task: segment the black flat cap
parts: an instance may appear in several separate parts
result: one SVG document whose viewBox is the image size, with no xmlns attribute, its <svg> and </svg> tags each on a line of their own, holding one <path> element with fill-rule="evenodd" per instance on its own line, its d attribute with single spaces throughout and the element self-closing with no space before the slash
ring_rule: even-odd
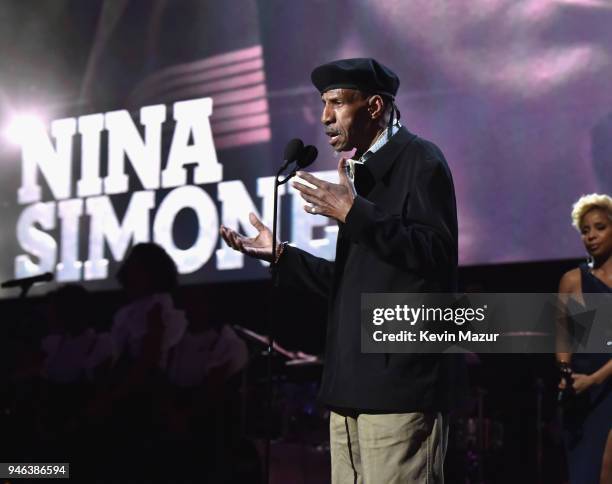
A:
<svg viewBox="0 0 612 484">
<path fill-rule="evenodd" d="M 385 95 L 394 98 L 399 87 L 399 77 L 392 71 L 372 58 L 354 58 L 350 59 L 343 59 L 324 64 L 315 68 L 312 72 L 311 77 L 312 82 L 321 94 L 332 89 L 345 88 L 356 89 L 367 93 Z"/>
</svg>

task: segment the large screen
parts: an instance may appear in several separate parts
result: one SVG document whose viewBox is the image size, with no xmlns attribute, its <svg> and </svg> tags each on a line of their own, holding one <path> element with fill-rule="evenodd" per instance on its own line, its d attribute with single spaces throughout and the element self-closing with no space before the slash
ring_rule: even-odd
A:
<svg viewBox="0 0 612 484">
<path fill-rule="evenodd" d="M 268 277 L 266 265 L 230 250 L 218 236 L 219 223 L 253 235 L 247 216 L 253 211 L 269 224 L 272 218 L 274 173 L 281 162 L 285 142 L 297 136 L 318 147 L 320 154 L 311 170 L 327 180 L 335 180 L 338 157 L 330 148 L 320 122 L 321 98 L 309 81 L 312 67 L 337 58 L 374 57 L 393 69 L 401 79 L 397 102 L 407 129 L 438 144 L 445 154 L 454 177 L 458 205 L 460 264 L 467 265 L 578 257 L 582 252 L 578 235 L 570 226 L 571 204 L 583 193 L 612 191 L 612 4 L 602 0 L 528 0 L 412 1 L 232 0 L 221 2 L 148 0 L 27 2 L 16 0 L 0 4 L 1 24 L 0 106 L 2 138 L 0 146 L 0 280 L 53 272 L 58 282 L 82 282 L 92 289 L 115 287 L 115 272 L 133 243 L 155 240 L 172 255 L 186 284 Z M 290 188 L 280 190 L 280 238 L 330 260 L 334 258 L 336 222 L 303 211 L 303 200 Z"/>
</svg>

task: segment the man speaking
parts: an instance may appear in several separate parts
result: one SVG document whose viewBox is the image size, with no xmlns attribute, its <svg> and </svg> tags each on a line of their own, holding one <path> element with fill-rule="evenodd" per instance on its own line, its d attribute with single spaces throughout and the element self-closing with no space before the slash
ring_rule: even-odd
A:
<svg viewBox="0 0 612 484">
<path fill-rule="evenodd" d="M 337 219 L 339 228 L 335 262 L 328 261 L 286 244 L 278 244 L 277 257 L 279 284 L 313 292 L 328 300 L 328 323 L 325 363 L 320 392 L 320 400 L 330 408 L 330 438 L 333 483 L 442 483 L 448 429 L 447 412 L 449 407 L 450 361 L 440 355 L 412 354 L 366 354 L 361 352 L 360 318 L 361 294 L 383 292 L 451 292 L 455 290 L 458 253 L 456 207 L 452 177 L 443 155 L 437 146 L 411 133 L 400 124 L 395 99 L 400 80 L 391 70 L 373 59 L 341 59 L 315 68 L 310 77 L 321 94 L 323 105 L 321 120 L 333 149 L 339 152 L 355 150 L 352 160 L 341 159 L 338 165 L 339 183 L 329 183 L 303 171 L 297 174 L 316 188 L 293 182 L 306 202 L 305 211 Z M 228 245 L 248 255 L 270 261 L 272 257 L 272 233 L 255 215 L 249 217 L 259 234 L 253 238 L 247 238 L 225 227 L 220 228 L 221 235 Z"/>
</svg>

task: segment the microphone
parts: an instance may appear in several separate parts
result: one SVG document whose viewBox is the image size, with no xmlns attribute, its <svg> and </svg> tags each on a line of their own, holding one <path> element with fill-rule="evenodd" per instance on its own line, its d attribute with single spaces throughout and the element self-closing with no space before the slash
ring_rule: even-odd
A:
<svg viewBox="0 0 612 484">
<path fill-rule="evenodd" d="M 565 383 L 565 388 L 558 391 L 557 400 L 560 403 L 567 403 L 569 399 L 574 396 L 575 392 L 573 386 L 572 370 L 566 362 L 561 362 L 559 365 L 559 369 L 561 377 Z"/>
<path fill-rule="evenodd" d="M 301 169 L 305 168 L 310 165 L 314 162 L 318 155 L 318 151 L 316 147 L 312 145 L 308 145 L 303 148 L 296 161 L 298 167 Z"/>
<path fill-rule="evenodd" d="M 34 276 L 18 279 L 9 280 L 2 283 L 1 286 L 3 288 L 20 287 L 21 288 L 28 287 L 36 283 L 43 282 L 49 282 L 54 279 L 54 275 L 50 272 L 47 272 L 42 274 Z"/>
<path fill-rule="evenodd" d="M 290 174 L 283 179 L 276 182 L 280 185 L 283 185 L 296 175 L 297 170 L 305 168 L 313 163 L 318 155 L 318 151 L 316 147 L 312 145 L 308 145 L 301 150 L 295 161 L 297 166 L 292 170 Z"/>
<path fill-rule="evenodd" d="M 300 155 L 304 149 L 304 145 L 302 139 L 296 138 L 289 141 L 286 146 L 284 152 L 284 157 L 285 163 L 280 170 L 280 173 L 288 167 L 290 163 L 294 162 Z"/>
</svg>

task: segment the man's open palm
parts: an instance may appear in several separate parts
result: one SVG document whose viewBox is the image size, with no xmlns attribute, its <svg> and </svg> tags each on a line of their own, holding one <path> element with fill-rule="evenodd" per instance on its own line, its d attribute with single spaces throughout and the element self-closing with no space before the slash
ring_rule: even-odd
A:
<svg viewBox="0 0 612 484">
<path fill-rule="evenodd" d="M 270 229 L 262 223 L 260 219 L 252 212 L 249 215 L 249 221 L 258 232 L 257 236 L 253 237 L 246 237 L 233 230 L 222 225 L 220 228 L 220 234 L 224 241 L 233 249 L 252 257 L 270 262 L 272 259 L 272 233 Z"/>
</svg>

